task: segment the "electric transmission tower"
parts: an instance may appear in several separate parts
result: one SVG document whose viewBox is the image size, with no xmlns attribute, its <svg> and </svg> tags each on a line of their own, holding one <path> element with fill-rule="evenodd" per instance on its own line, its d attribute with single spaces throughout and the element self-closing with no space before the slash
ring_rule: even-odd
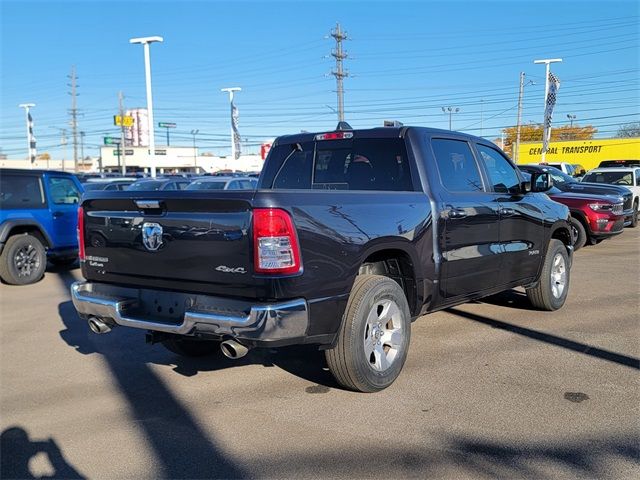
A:
<svg viewBox="0 0 640 480">
<path fill-rule="evenodd" d="M 67 93 L 71 96 L 71 108 L 69 112 L 71 116 L 70 124 L 72 131 L 73 150 L 74 166 L 74 171 L 78 172 L 78 125 L 77 118 L 78 114 L 77 103 L 77 89 L 78 85 L 76 83 L 77 78 L 76 74 L 75 65 L 73 65 L 71 69 L 71 73 L 68 77 L 71 83 L 67 84 L 71 89 L 71 91 Z"/>
<path fill-rule="evenodd" d="M 330 36 L 334 38 L 336 43 L 336 47 L 330 54 L 336 59 L 336 68 L 330 72 L 336 78 L 337 88 L 338 119 L 340 122 L 344 121 L 344 98 L 343 79 L 349 76 L 349 72 L 343 69 L 343 61 L 348 57 L 347 53 L 343 50 L 342 42 L 347 39 L 347 34 L 341 30 L 341 26 L 338 22 L 335 29 L 331 31 Z"/>
</svg>

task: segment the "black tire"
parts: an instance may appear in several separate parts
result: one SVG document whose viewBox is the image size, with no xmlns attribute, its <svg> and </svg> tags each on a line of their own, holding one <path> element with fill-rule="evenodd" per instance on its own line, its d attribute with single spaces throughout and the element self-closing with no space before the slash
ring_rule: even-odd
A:
<svg viewBox="0 0 640 480">
<path fill-rule="evenodd" d="M 541 275 L 536 285 L 526 289 L 527 296 L 534 307 L 541 310 L 550 311 L 554 311 L 562 307 L 566 300 L 570 283 L 570 266 L 568 254 L 565 246 L 560 240 L 552 239 L 549 244 L 544 263 Z M 559 273 L 560 264 L 564 265 L 562 269 L 564 275 Z M 563 283 L 562 289 L 559 288 L 562 281 Z"/>
<path fill-rule="evenodd" d="M 574 251 L 577 251 L 585 245 L 587 241 L 587 234 L 585 228 L 581 222 L 576 218 L 572 217 L 569 222 L 571 227 L 573 231 L 573 235 L 575 238 L 574 247 Z"/>
<path fill-rule="evenodd" d="M 220 342 L 213 340 L 199 340 L 177 336 L 173 338 L 163 341 L 162 343 L 164 347 L 173 353 L 187 357 L 200 357 L 214 354 L 220 352 Z"/>
<path fill-rule="evenodd" d="M 44 274 L 46 267 L 46 252 L 44 247 L 38 238 L 28 234 L 21 234 L 10 237 L 7 241 L 0 257 L 0 276 L 6 283 L 16 285 L 23 285 L 35 283 L 41 279 Z"/>
<path fill-rule="evenodd" d="M 639 202 L 640 201 L 636 200 L 633 205 L 633 214 L 630 226 L 632 228 L 636 228 L 638 224 L 639 220 L 640 212 Z"/>
<path fill-rule="evenodd" d="M 363 392 L 375 392 L 385 389 L 393 383 L 400 373 L 406 359 L 410 341 L 411 315 L 406 297 L 401 287 L 390 278 L 377 275 L 359 275 L 356 279 L 351 292 L 336 345 L 333 349 L 326 350 L 325 355 L 330 370 L 339 384 L 347 389 Z"/>
</svg>

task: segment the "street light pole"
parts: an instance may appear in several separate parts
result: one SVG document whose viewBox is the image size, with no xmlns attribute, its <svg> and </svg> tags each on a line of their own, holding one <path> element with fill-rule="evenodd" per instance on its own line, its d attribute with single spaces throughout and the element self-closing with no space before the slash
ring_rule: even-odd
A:
<svg viewBox="0 0 640 480">
<path fill-rule="evenodd" d="M 199 132 L 198 128 L 190 131 L 193 137 L 193 149 L 194 163 L 194 167 L 197 171 L 197 157 L 196 140 L 196 136 Z"/>
<path fill-rule="evenodd" d="M 159 42 L 163 42 L 163 38 L 159 36 L 150 37 L 134 38 L 130 39 L 130 43 L 135 44 L 142 44 L 144 48 L 145 70 L 146 91 L 147 103 L 148 135 L 149 133 L 149 147 L 151 168 L 151 177 L 156 178 L 156 166 L 155 143 L 154 130 L 153 107 L 151 84 L 150 50 L 149 47 L 150 43 Z"/>
<path fill-rule="evenodd" d="M 548 59 L 534 60 L 534 64 L 545 64 L 545 89 L 544 104 L 544 108 L 546 111 L 548 95 L 549 88 L 549 84 L 550 64 L 553 63 L 562 62 L 562 58 L 556 58 L 554 59 Z M 541 160 L 543 162 L 545 162 L 546 154 L 546 149 L 543 148 Z M 550 140 L 551 136 L 551 126 L 549 126 L 548 133 Z M 543 136 L 544 134 L 544 127 L 543 129 Z M 544 145 L 544 138 L 543 140 L 543 147 Z M 544 124 L 544 118 L 543 120 L 543 126 Z"/>
<path fill-rule="evenodd" d="M 449 107 L 442 107 L 442 111 L 445 113 L 449 112 L 449 130 L 452 130 L 452 115 L 453 113 L 457 113 L 461 110 L 459 108 L 455 107 L 447 106 Z"/>
<path fill-rule="evenodd" d="M 578 117 L 576 115 L 568 114 L 567 113 L 567 118 L 570 119 L 570 127 L 571 129 L 573 125 L 573 121 Z"/>
<path fill-rule="evenodd" d="M 30 160 L 30 168 L 33 168 L 33 164 L 36 158 L 36 147 L 35 140 L 33 134 L 33 123 L 30 114 L 30 108 L 37 106 L 33 103 L 27 103 L 25 104 L 18 104 L 19 108 L 24 108 L 25 110 L 26 127 L 27 133 L 28 156 L 28 160 Z"/>
<path fill-rule="evenodd" d="M 229 98 L 231 109 L 231 158 L 235 160 L 236 153 L 235 138 L 234 119 L 233 117 L 234 113 L 233 104 L 234 92 L 241 91 L 241 87 L 232 87 L 230 88 L 222 88 L 220 91 L 229 93 Z"/>
</svg>

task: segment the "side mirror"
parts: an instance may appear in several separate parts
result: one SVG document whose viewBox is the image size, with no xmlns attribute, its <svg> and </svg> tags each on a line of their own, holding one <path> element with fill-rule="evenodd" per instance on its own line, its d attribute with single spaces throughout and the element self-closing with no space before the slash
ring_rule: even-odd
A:
<svg viewBox="0 0 640 480">
<path fill-rule="evenodd" d="M 532 192 L 546 192 L 553 187 L 553 180 L 551 176 L 548 172 L 536 172 L 531 175 L 530 183 Z"/>
</svg>

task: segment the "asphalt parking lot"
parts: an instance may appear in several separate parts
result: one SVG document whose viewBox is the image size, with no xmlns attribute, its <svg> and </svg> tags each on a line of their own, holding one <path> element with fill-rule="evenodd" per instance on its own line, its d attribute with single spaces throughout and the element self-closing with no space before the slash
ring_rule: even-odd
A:
<svg viewBox="0 0 640 480">
<path fill-rule="evenodd" d="M 421 318 L 413 324 L 412 345 L 403 373 L 393 386 L 378 394 L 357 394 L 338 389 L 325 367 L 323 354 L 300 348 L 253 352 L 235 363 L 220 356 L 197 360 L 180 358 L 161 347 L 144 344 L 144 332 L 121 328 L 97 337 L 76 317 L 67 289 L 80 270 L 50 270 L 39 284 L 22 287 L 1 286 L 0 356 L 2 478 L 37 478 L 46 475 L 62 478 L 206 478 L 218 477 L 419 478 L 640 478 L 640 289 L 640 228 L 576 253 L 568 302 L 558 313 L 533 312 L 522 292 L 514 291 Z"/>
</svg>

